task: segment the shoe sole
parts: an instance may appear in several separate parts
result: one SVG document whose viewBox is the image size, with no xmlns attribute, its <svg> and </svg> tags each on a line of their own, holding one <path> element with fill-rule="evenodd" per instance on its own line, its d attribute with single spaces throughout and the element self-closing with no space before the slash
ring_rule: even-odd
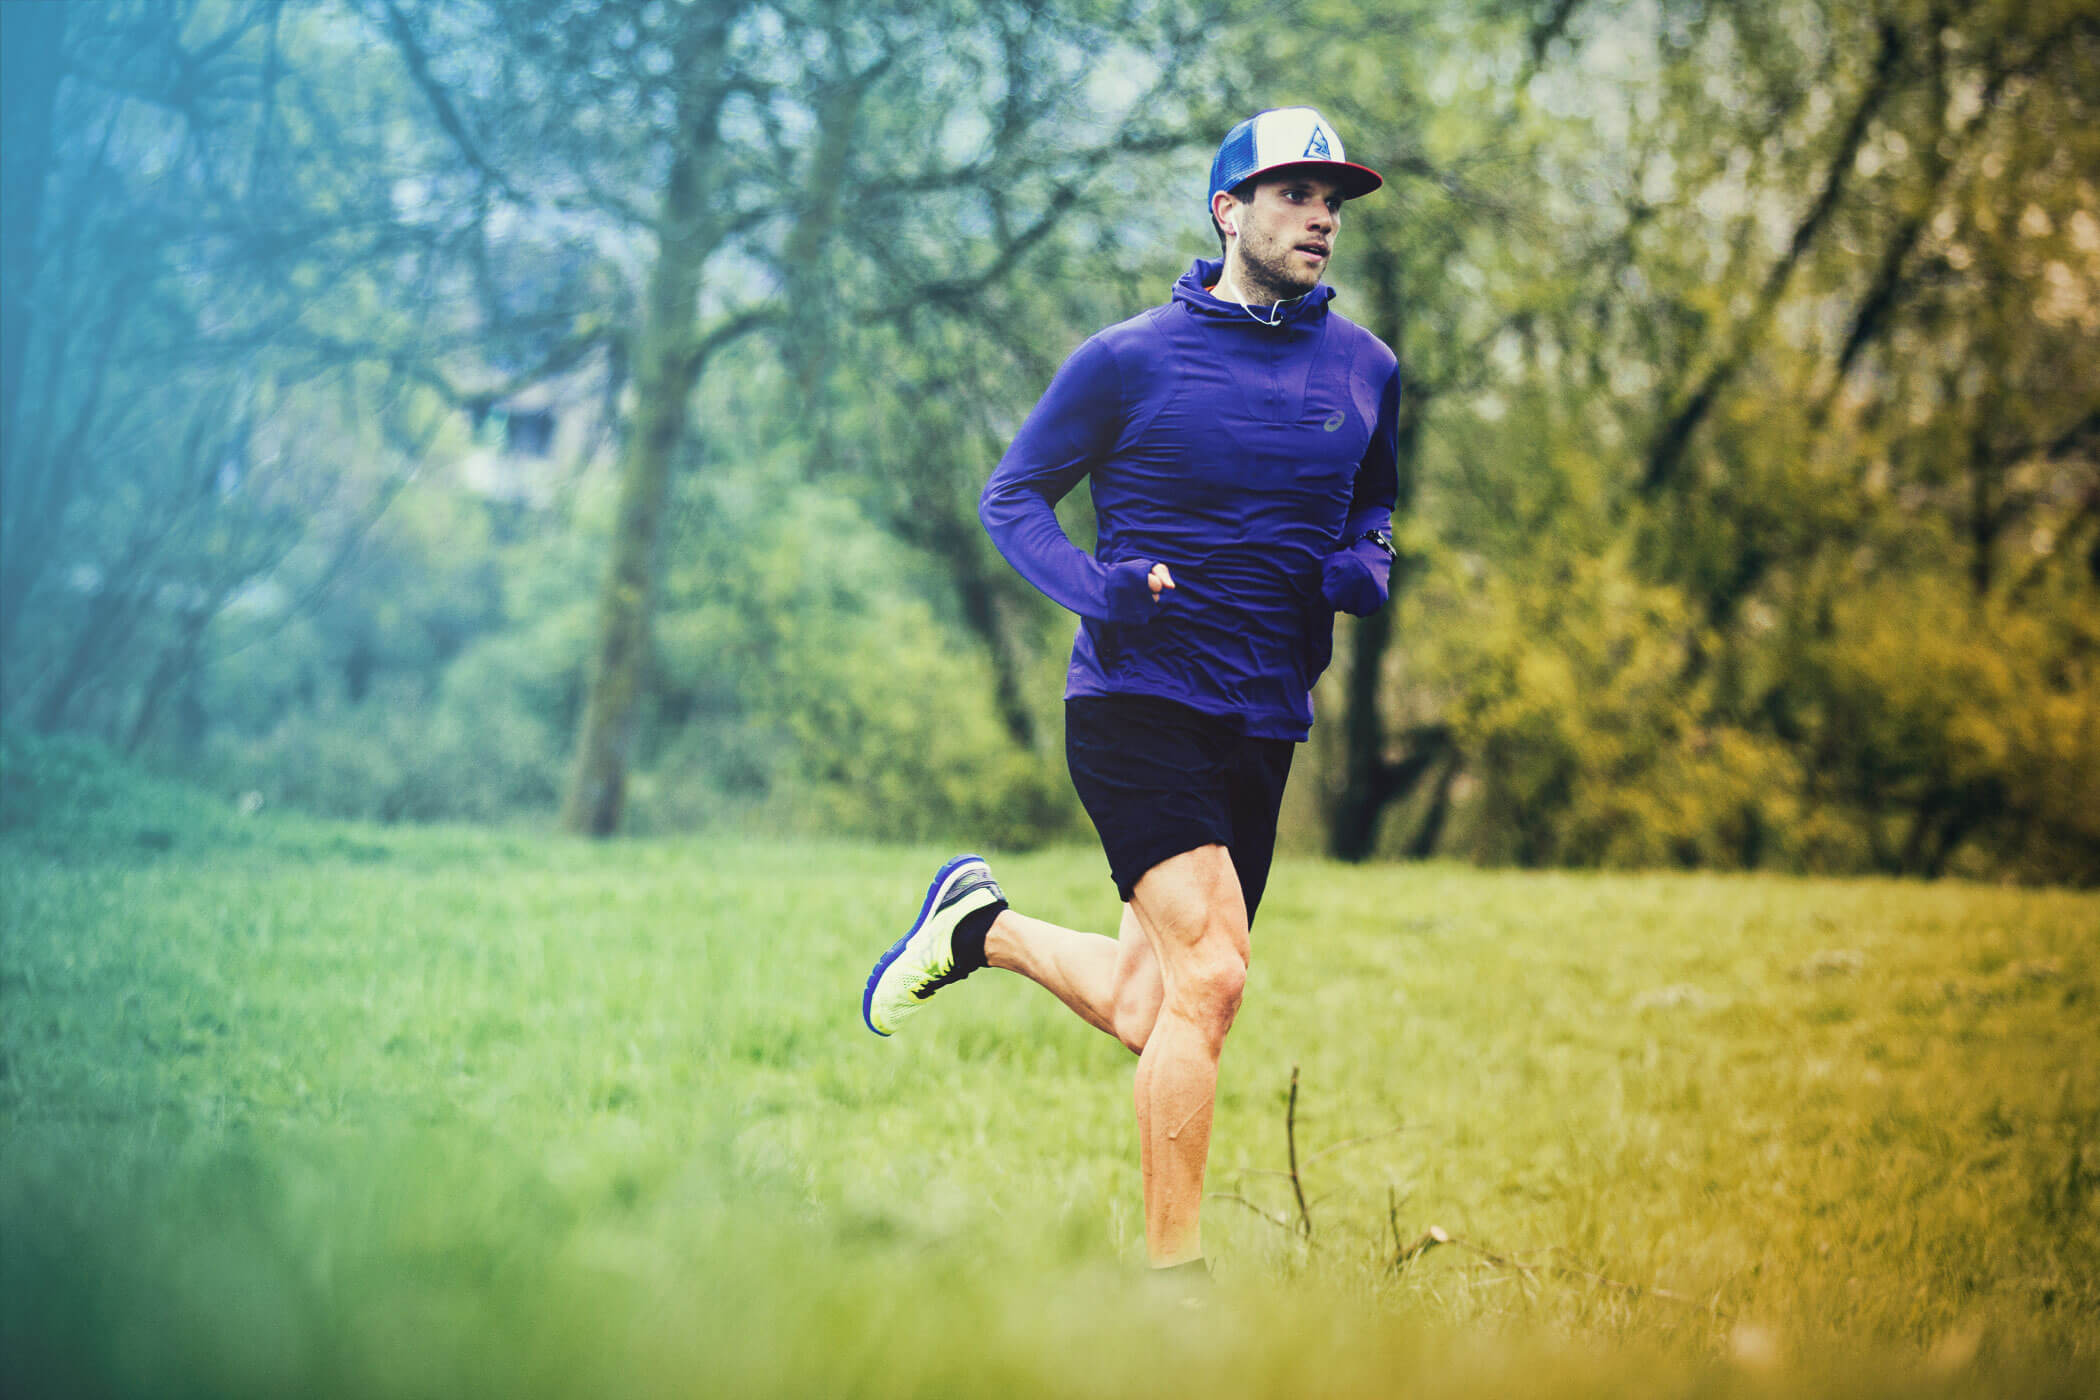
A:
<svg viewBox="0 0 2100 1400">
<path fill-rule="evenodd" d="M 921 909 L 910 929 L 891 946 L 877 961 L 866 982 L 863 999 L 863 1020 L 870 1031 L 887 1039 L 892 1033 L 877 1029 L 872 1022 L 872 997 L 879 979 L 921 928 L 934 909 L 937 895 L 952 875 L 965 864 L 982 861 L 982 857 L 975 854 L 964 854 L 953 858 L 941 867 L 930 884 Z"/>
</svg>

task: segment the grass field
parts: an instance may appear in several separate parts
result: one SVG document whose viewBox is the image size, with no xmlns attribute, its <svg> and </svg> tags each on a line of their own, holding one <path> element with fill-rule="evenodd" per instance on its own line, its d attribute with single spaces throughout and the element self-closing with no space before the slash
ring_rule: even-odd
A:
<svg viewBox="0 0 2100 1400">
<path fill-rule="evenodd" d="M 333 827 L 269 818 L 193 831 L 13 834 L 0 841 L 5 941 L 0 970 L 0 1388 L 10 1395 L 1439 1395 L 2100 1395 L 2100 897 L 1959 886 L 1658 875 L 1636 877 L 1283 863 L 1262 916 L 1247 1002 L 1227 1051 L 1205 1232 L 1220 1284 L 1209 1307 L 1181 1309 L 1145 1290 L 1127 1054 L 1017 979 L 983 974 L 884 1043 L 858 1024 L 866 966 L 908 920 L 941 850 L 716 842 L 585 845 L 536 836 Z M 994 860 L 1018 905 L 1085 928 L 1110 925 L 1113 899 L 1097 853 L 1072 849 Z M 1286 1102 L 1298 1067 L 1294 1136 L 1310 1236 L 1286 1171 Z M 1434 1226 L 1452 1238 L 1395 1263 Z"/>
</svg>

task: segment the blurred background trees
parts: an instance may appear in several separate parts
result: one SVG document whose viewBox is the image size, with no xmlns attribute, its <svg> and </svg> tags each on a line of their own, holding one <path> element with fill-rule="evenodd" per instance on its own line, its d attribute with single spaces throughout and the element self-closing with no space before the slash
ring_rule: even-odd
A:
<svg viewBox="0 0 2100 1400">
<path fill-rule="evenodd" d="M 4 4 L 4 277 L 0 340 L 0 715 L 18 755 L 54 733 L 86 734 L 228 793 L 383 820 L 555 820 L 594 834 L 726 824 L 1024 844 L 1081 832 L 1060 768 L 1058 690 L 1072 623 L 1004 568 L 974 523 L 976 489 L 1062 357 L 1095 328 L 1157 302 L 1191 255 L 1213 255 L 1200 186 L 1217 135 L 1258 106 L 1315 103 L 1390 183 L 1344 218 L 1337 306 L 1394 344 L 1407 377 L 1395 607 L 1342 628 L 1297 788 L 1294 840 L 1351 859 L 1438 855 L 1527 864 L 1702 865 L 2090 881 L 2100 877 L 2100 399 L 2100 25 L 2086 5 L 1955 0 L 1317 5 L 996 3 L 898 7 L 614 0 L 100 0 Z"/>
</svg>

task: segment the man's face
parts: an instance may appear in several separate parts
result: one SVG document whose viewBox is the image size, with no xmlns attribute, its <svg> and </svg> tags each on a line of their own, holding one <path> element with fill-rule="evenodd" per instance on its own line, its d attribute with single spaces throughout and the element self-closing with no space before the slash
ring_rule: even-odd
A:
<svg viewBox="0 0 2100 1400">
<path fill-rule="evenodd" d="M 1339 186 L 1314 174 L 1288 170 L 1258 180 L 1247 202 L 1236 202 L 1224 219 L 1237 228 L 1242 280 L 1279 301 L 1301 296 L 1313 289 L 1324 274 L 1338 231 L 1343 201 Z"/>
</svg>

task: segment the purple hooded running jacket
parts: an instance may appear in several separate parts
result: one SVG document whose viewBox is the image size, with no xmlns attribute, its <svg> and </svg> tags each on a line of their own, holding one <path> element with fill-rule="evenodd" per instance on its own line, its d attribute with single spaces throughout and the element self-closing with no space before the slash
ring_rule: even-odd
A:
<svg viewBox="0 0 2100 1400">
<path fill-rule="evenodd" d="M 1123 694 L 1157 696 L 1230 719 L 1248 736 L 1303 741 L 1312 721 L 1309 690 L 1330 660 L 1334 610 L 1368 614 L 1387 598 L 1390 558 L 1366 533 L 1388 530 L 1396 489 L 1396 426 L 1401 379 L 1395 356 L 1378 338 L 1327 307 L 1334 289 L 1321 284 L 1270 324 L 1208 292 L 1223 264 L 1199 258 L 1174 286 L 1172 301 L 1093 335 L 1065 362 L 1017 435 L 981 494 L 980 518 L 1003 555 L 1033 586 L 1080 617 L 1065 698 Z M 1091 558 L 1065 536 L 1053 508 L 1084 477 L 1090 478 L 1099 542 Z M 1154 602 L 1145 578 L 1162 561 L 1177 585 Z"/>
</svg>

